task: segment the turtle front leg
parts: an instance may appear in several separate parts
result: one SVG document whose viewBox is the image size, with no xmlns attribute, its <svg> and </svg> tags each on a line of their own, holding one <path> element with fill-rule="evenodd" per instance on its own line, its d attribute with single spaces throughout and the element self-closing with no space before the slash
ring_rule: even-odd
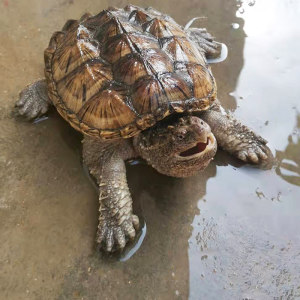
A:
<svg viewBox="0 0 300 300">
<path fill-rule="evenodd" d="M 210 125 L 211 129 L 217 140 L 218 145 L 223 149 L 241 160 L 249 163 L 258 164 L 266 162 L 273 157 L 271 151 L 266 145 L 267 141 L 231 116 L 227 115 L 226 113 L 222 112 L 219 105 L 215 105 L 209 110 L 202 113 L 201 118 Z"/>
<path fill-rule="evenodd" d="M 97 242 L 99 246 L 108 252 L 112 252 L 118 249 L 122 250 L 125 246 L 127 241 L 134 239 L 137 230 L 139 226 L 139 220 L 137 216 L 133 214 L 132 201 L 126 178 L 126 172 L 124 160 L 124 151 L 126 157 L 129 151 L 124 150 L 124 143 L 121 145 L 117 143 L 105 143 L 93 138 L 85 137 L 83 143 L 83 156 L 84 162 L 87 166 L 91 175 L 96 179 L 99 187 L 99 222 L 97 234 Z"/>
<path fill-rule="evenodd" d="M 48 96 L 47 91 L 47 87 L 46 80 L 42 79 L 35 82 L 29 85 L 23 90 L 21 92 L 19 96 L 19 100 L 17 101 L 15 105 L 17 109 L 18 114 L 24 116 L 28 119 L 33 119 L 40 116 L 44 114 L 48 111 L 51 101 Z"/>
<path fill-rule="evenodd" d="M 200 49 L 200 50 L 204 52 L 207 59 L 210 59 L 220 57 L 222 48 L 222 44 L 218 42 L 215 41 L 213 36 L 209 33 L 207 31 L 205 28 L 187 28 L 186 31 L 191 40 L 195 42 L 195 43 Z"/>
</svg>

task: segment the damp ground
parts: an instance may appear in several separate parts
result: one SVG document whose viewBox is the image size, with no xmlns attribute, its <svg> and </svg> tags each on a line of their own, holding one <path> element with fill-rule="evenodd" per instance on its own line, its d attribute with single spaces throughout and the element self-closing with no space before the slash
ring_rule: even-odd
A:
<svg viewBox="0 0 300 300">
<path fill-rule="evenodd" d="M 43 76 L 43 53 L 53 32 L 60 29 L 68 18 L 78 18 L 85 12 L 97 13 L 109 5 L 126 6 L 126 1 L 29 0 L 25 1 L 2 0 L 0 4 L 0 129 L 0 299 L 230 299 L 300 299 L 300 90 L 299 86 L 300 60 L 299 1 L 287 0 L 236 1 L 232 0 L 172 1 L 131 1 L 140 6 L 152 6 L 170 15 L 183 25 L 196 16 L 203 17 L 192 26 L 205 27 L 220 41 L 228 46 L 228 59 L 212 66 L 218 85 L 218 95 L 224 107 L 268 140 L 277 162 L 271 170 L 264 170 L 243 164 L 220 150 L 216 158 L 204 172 L 187 179 L 176 179 L 162 176 L 146 165 L 128 165 L 128 178 L 137 214 L 147 223 L 147 233 L 137 252 L 126 261 L 100 254 L 96 251 L 94 241 L 97 223 L 97 193 L 81 166 L 81 137 L 52 110 L 44 121 L 34 124 L 15 119 L 11 112 L 19 91 L 27 84 Z"/>
</svg>

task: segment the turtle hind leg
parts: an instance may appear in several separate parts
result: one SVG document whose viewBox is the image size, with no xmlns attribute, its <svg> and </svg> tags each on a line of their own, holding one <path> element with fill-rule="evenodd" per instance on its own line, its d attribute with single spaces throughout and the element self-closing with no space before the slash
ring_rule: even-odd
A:
<svg viewBox="0 0 300 300">
<path fill-rule="evenodd" d="M 207 31 L 205 28 L 188 28 L 186 30 L 191 40 L 195 42 L 195 43 L 200 49 L 200 50 L 204 52 L 207 59 L 209 59 L 216 58 L 221 56 L 222 47 L 221 43 L 215 41 L 213 36 L 209 33 Z"/>
<path fill-rule="evenodd" d="M 19 99 L 16 103 L 15 106 L 18 114 L 25 117 L 30 120 L 40 116 L 44 114 L 48 111 L 51 101 L 48 96 L 47 91 L 47 87 L 46 80 L 42 79 L 35 82 L 29 85 L 24 89 L 20 92 Z"/>
</svg>

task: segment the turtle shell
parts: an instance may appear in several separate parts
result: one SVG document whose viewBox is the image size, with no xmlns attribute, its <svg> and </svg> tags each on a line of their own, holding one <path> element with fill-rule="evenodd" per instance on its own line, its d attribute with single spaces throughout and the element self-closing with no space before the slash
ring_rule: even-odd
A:
<svg viewBox="0 0 300 300">
<path fill-rule="evenodd" d="M 216 84 L 204 55 L 188 37 L 184 29 L 180 26 L 170 17 L 150 8 L 144 9 L 131 5 L 121 9 L 109 8 L 94 16 L 86 14 L 79 20 L 69 20 L 61 31 L 54 33 L 45 52 L 45 75 L 47 80 L 49 96 L 59 113 L 76 129 L 87 135 L 99 137 L 103 139 L 129 138 L 141 131 L 150 127 L 170 114 L 195 111 L 200 111 L 208 109 L 216 97 Z"/>
</svg>

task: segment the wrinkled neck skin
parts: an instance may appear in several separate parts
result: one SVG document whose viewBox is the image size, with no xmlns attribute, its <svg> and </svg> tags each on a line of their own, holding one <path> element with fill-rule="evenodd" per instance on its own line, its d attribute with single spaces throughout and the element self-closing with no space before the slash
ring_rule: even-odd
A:
<svg viewBox="0 0 300 300">
<path fill-rule="evenodd" d="M 191 176 L 197 172 L 206 168 L 215 155 L 217 148 L 216 140 L 210 129 L 209 125 L 198 117 L 192 116 L 186 116 L 162 123 L 143 132 L 133 138 L 133 146 L 136 153 L 150 164 L 154 168 L 159 172 L 166 175 L 174 177 L 186 177 Z"/>
</svg>

